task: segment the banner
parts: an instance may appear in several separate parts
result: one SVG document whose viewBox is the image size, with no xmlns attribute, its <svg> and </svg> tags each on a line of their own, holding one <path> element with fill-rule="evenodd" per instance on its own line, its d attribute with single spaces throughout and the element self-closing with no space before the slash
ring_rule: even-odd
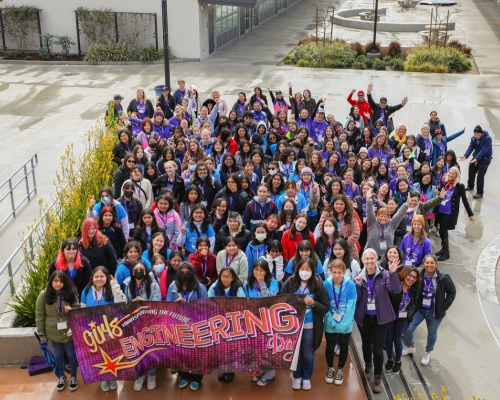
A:
<svg viewBox="0 0 500 400">
<path fill-rule="evenodd" d="M 304 295 L 283 295 L 269 298 L 253 299 L 230 297 L 215 297 L 183 303 L 142 301 L 85 308 L 72 310 L 68 315 L 80 369 L 85 384 L 108 380 L 133 380 L 153 368 L 162 366 L 198 374 L 211 374 L 272 369 L 291 369 L 295 349 L 301 333 L 305 312 Z"/>
</svg>

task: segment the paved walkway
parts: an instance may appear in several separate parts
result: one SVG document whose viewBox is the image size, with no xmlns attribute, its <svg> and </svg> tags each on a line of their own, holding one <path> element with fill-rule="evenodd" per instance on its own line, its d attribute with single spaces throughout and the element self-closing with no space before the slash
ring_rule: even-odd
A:
<svg viewBox="0 0 500 400">
<path fill-rule="evenodd" d="M 475 396 L 496 399 L 499 385 L 498 370 L 500 350 L 485 321 L 478 298 L 476 284 L 476 265 L 483 249 L 498 236 L 500 187 L 495 173 L 500 167 L 500 154 L 497 147 L 500 142 L 500 101 L 496 90 L 500 85 L 498 73 L 498 40 L 492 28 L 482 16 L 479 7 L 495 6 L 490 13 L 500 11 L 499 7 L 484 1 L 475 3 L 464 0 L 461 7 L 471 10 L 466 25 L 470 31 L 468 43 L 473 47 L 482 75 L 450 74 L 446 75 L 376 71 L 326 70 L 275 66 L 283 55 L 291 51 L 298 38 L 313 27 L 305 15 L 313 1 L 305 0 L 238 41 L 231 44 L 204 63 L 172 64 L 172 83 L 181 78 L 197 85 L 203 98 L 215 87 L 219 88 L 228 102 L 232 103 L 239 89 L 251 90 L 256 85 L 285 89 L 288 81 L 292 81 L 297 89 L 309 88 L 315 97 L 327 96 L 327 110 L 341 120 L 347 115 L 349 106 L 345 99 L 351 89 L 366 89 L 367 83 L 374 83 L 374 97 L 386 95 L 391 103 L 397 103 L 405 96 L 409 96 L 410 103 L 395 116 L 396 122 L 405 122 L 411 133 L 416 133 L 434 108 L 451 133 L 467 127 L 467 133 L 454 141 L 451 146 L 459 155 L 465 151 L 474 126 L 480 124 L 491 133 L 494 140 L 494 159 L 487 175 L 485 198 L 478 200 L 468 199 L 476 215 L 476 224 L 469 224 L 465 212 L 461 211 L 457 228 L 451 235 L 452 259 L 439 267 L 453 276 L 459 294 L 440 329 L 440 336 L 430 365 L 422 370 L 435 392 L 445 383 L 453 399 Z M 136 88 L 143 87 L 152 96 L 152 88 L 163 80 L 163 66 L 22 66 L 0 65 L 0 89 L 3 101 L 0 105 L 0 127 L 3 150 L 0 160 L 0 180 L 4 178 L 35 151 L 40 155 L 39 177 L 40 187 L 38 198 L 48 199 L 59 161 L 66 145 L 73 142 L 77 150 L 82 150 L 81 135 L 93 122 L 95 115 L 104 109 L 104 105 L 116 92 L 124 95 L 127 101 L 133 97 Z M 0 261 L 5 260 L 18 243 L 18 233 L 39 215 L 36 201 L 29 204 L 20 215 L 1 231 Z M 422 353 L 425 328 L 420 328 L 416 333 L 418 356 Z M 12 380 L 0 369 L 0 381 L 7 385 Z M 467 165 L 462 165 L 462 180 L 467 179 Z M 433 244 L 438 245 L 439 241 L 432 237 Z M 80 75 L 68 76 L 72 71 Z"/>
</svg>

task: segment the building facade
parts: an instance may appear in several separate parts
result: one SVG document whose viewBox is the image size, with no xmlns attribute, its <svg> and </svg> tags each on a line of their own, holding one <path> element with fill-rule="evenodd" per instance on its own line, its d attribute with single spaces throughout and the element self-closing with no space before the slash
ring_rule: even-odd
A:
<svg viewBox="0 0 500 400">
<path fill-rule="evenodd" d="M 175 57 L 190 60 L 203 60 L 232 41 L 246 34 L 301 0 L 214 0 L 167 0 L 169 43 Z M 49 33 L 55 35 L 67 35 L 77 44 L 77 33 L 75 11 L 78 7 L 93 8 L 106 7 L 117 13 L 143 13 L 147 24 L 141 46 L 157 45 L 162 49 L 162 0 L 147 0 L 140 2 L 129 0 L 113 0 L 103 3 L 98 0 L 39 0 L 2 0 L 0 4 L 0 10 L 3 6 L 12 5 L 18 6 L 23 5 L 35 6 L 40 9 L 40 25 L 42 33 Z M 126 27 L 116 18 L 116 38 L 123 40 Z M 84 54 L 88 48 L 85 40 L 85 35 L 80 35 L 80 49 Z M 12 38 L 6 37 L 6 46 L 8 50 L 16 50 Z M 30 46 L 30 50 L 37 50 L 38 38 Z M 76 44 L 72 49 L 72 53 L 79 52 Z"/>
</svg>

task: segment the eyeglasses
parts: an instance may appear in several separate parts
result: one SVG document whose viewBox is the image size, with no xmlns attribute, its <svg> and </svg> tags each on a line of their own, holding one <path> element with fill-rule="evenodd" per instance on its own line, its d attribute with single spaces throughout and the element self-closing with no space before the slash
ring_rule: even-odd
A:
<svg viewBox="0 0 500 400">
<path fill-rule="evenodd" d="M 221 279 L 225 280 L 229 280 L 232 279 L 232 276 L 221 276 Z"/>
<path fill-rule="evenodd" d="M 418 279 L 418 277 L 414 275 L 407 275 L 407 277 L 414 281 Z"/>
<path fill-rule="evenodd" d="M 195 211 L 194 210 L 193 215 L 195 214 L 199 215 L 203 215 L 206 214 L 202 211 Z"/>
<path fill-rule="evenodd" d="M 207 169 L 205 168 L 200 168 L 199 167 L 198 172 L 207 172 Z"/>
<path fill-rule="evenodd" d="M 146 270 L 144 269 L 138 269 L 140 270 L 134 269 L 133 272 L 144 272 L 145 274 Z"/>
<path fill-rule="evenodd" d="M 132 160 L 127 160 L 127 163 L 133 163 L 136 161 Z"/>
</svg>

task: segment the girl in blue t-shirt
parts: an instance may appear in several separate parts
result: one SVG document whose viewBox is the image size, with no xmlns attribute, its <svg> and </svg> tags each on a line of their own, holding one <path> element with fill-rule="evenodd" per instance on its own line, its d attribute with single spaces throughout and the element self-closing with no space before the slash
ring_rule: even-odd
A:
<svg viewBox="0 0 500 400">
<path fill-rule="evenodd" d="M 290 260 L 289 260 L 285 270 L 283 281 L 285 281 L 294 274 L 296 268 L 295 267 L 302 259 L 306 259 L 311 258 L 314 262 L 316 264 L 315 273 L 319 275 L 323 280 L 325 279 L 322 262 L 319 259 L 310 241 L 304 239 L 298 246 L 297 251 L 294 257 Z"/>
<path fill-rule="evenodd" d="M 181 234 L 178 239 L 177 244 L 180 247 L 185 245 L 186 252 L 185 256 L 187 261 L 188 256 L 196 250 L 196 243 L 199 237 L 204 236 L 208 237 L 210 244 L 210 251 L 213 252 L 215 243 L 215 233 L 210 223 L 209 214 L 206 208 L 202 204 L 197 204 L 191 209 L 191 213 L 187 221 L 183 225 L 181 229 Z"/>
</svg>

